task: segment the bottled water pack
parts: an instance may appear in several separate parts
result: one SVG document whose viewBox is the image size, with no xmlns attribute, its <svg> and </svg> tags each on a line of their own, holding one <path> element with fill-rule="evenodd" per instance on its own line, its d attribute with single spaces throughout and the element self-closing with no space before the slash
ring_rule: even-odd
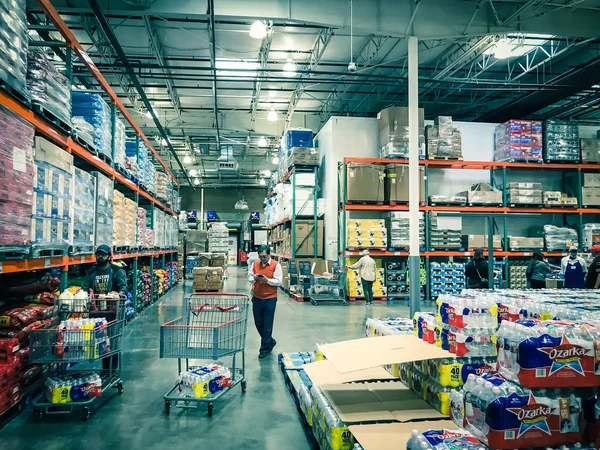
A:
<svg viewBox="0 0 600 450">
<path fill-rule="evenodd" d="M 455 430 L 442 429 L 438 430 L 429 430 L 421 433 L 414 429 L 411 436 L 407 444 L 407 450 L 448 450 L 453 449 L 460 450 L 486 450 L 485 447 L 479 440 L 469 433 L 463 430 Z"/>
</svg>

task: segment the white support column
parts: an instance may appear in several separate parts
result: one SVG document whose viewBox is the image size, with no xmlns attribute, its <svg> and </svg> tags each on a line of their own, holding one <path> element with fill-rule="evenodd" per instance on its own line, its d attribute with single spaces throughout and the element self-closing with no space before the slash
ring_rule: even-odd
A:
<svg viewBox="0 0 600 450">
<path fill-rule="evenodd" d="M 419 141 L 418 66 L 418 38 L 411 36 L 408 40 L 408 88 L 409 132 L 409 214 L 410 240 L 409 266 L 410 282 L 410 308 L 411 316 L 420 310 L 420 257 L 419 234 L 419 200 L 420 196 L 419 161 Z"/>
<path fill-rule="evenodd" d="M 200 223 L 200 230 L 205 230 L 205 221 L 204 202 L 204 194 L 205 190 L 203 186 L 200 190 L 201 200 L 201 209 L 200 216 L 201 214 Z"/>
</svg>

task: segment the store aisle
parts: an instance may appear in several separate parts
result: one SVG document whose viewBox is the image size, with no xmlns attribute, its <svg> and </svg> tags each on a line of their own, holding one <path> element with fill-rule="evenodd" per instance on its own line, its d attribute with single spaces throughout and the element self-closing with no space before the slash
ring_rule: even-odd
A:
<svg viewBox="0 0 600 450">
<path fill-rule="evenodd" d="M 273 355 L 263 360 L 257 360 L 259 341 L 250 313 L 247 342 L 247 393 L 242 396 L 239 386 L 215 404 L 214 417 L 208 418 L 204 407 L 196 412 L 173 409 L 169 418 L 165 414 L 162 396 L 175 381 L 177 374 L 177 360 L 159 359 L 159 324 L 178 312 L 182 294 L 191 288 L 191 282 L 187 282 L 184 288 L 179 287 L 167 295 L 162 302 L 147 309 L 126 328 L 123 357 L 125 392 L 119 397 L 115 390 L 106 394 L 88 422 L 81 422 L 79 413 L 68 416 L 47 416 L 39 423 L 33 422 L 30 408 L 1 430 L 2 450 L 37 448 L 64 450 L 125 449 L 203 448 L 223 450 L 266 449 L 306 450 L 311 448 L 293 401 L 286 388 L 277 364 L 276 353 L 311 350 L 316 342 L 322 343 L 362 337 L 364 321 L 368 317 L 408 315 L 406 306 L 380 304 L 368 309 L 362 304 L 355 304 L 345 307 L 336 304 L 313 306 L 308 303 L 295 303 L 282 294 L 277 307 L 274 331 L 278 343 Z M 245 269 L 233 269 L 225 286 L 226 291 L 248 293 Z"/>
</svg>

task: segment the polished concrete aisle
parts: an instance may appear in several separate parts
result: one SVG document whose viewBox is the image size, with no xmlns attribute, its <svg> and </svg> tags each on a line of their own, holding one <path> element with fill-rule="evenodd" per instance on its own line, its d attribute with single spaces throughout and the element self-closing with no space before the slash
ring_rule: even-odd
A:
<svg viewBox="0 0 600 450">
<path fill-rule="evenodd" d="M 271 356 L 263 360 L 257 360 L 259 339 L 250 313 L 247 340 L 247 393 L 242 395 L 239 386 L 216 403 L 213 418 L 208 418 L 205 406 L 195 412 L 172 408 L 170 417 L 165 415 L 163 396 L 177 378 L 177 360 L 159 359 L 159 325 L 172 315 L 176 314 L 184 291 L 191 289 L 189 280 L 183 288 L 179 287 L 167 295 L 163 301 L 147 309 L 126 328 L 123 349 L 125 391 L 121 397 L 115 391 L 107 393 L 93 410 L 91 418 L 86 422 L 81 421 L 79 414 L 46 417 L 39 423 L 33 422 L 30 407 L 17 418 L 0 430 L 0 449 L 5 450 L 37 448 L 47 450 L 188 449 L 233 450 L 305 450 L 311 448 L 294 404 L 285 386 L 277 364 L 277 352 L 311 351 L 316 343 L 332 342 L 364 336 L 364 321 L 368 317 L 408 315 L 408 309 L 401 304 L 389 305 L 381 303 L 367 309 L 364 304 L 352 304 L 347 307 L 336 304 L 313 306 L 308 303 L 296 303 L 281 293 L 277 307 L 274 331 L 278 344 Z M 249 288 L 244 269 L 232 269 L 225 291 L 247 293 Z"/>
</svg>

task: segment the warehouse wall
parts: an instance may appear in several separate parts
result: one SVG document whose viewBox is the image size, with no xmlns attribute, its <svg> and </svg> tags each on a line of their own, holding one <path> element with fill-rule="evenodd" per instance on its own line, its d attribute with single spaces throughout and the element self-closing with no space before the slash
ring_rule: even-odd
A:
<svg viewBox="0 0 600 450">
<path fill-rule="evenodd" d="M 228 188 L 205 188 L 204 193 L 204 211 L 212 210 L 216 211 L 220 220 L 227 221 L 248 220 L 252 211 L 259 211 L 261 214 L 261 223 L 264 222 L 264 210 L 263 203 L 267 193 L 266 188 L 246 188 L 242 189 Z M 200 215 L 201 207 L 201 189 L 194 189 L 184 186 L 181 190 L 182 204 L 181 206 L 182 210 L 196 210 Z M 239 211 L 235 210 L 234 205 L 237 200 L 243 198 L 247 201 L 249 207 L 248 211 Z"/>
</svg>

